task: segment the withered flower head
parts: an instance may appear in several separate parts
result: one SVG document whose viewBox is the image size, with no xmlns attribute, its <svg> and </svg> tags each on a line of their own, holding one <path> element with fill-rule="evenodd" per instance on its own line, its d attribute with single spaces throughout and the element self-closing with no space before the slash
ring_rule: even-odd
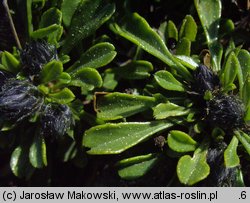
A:
<svg viewBox="0 0 250 203">
<path fill-rule="evenodd" d="M 58 58 L 56 48 L 55 46 L 49 44 L 44 40 L 35 40 L 37 41 L 32 41 L 24 47 L 24 48 L 21 52 L 21 61 L 23 66 L 23 70 L 26 75 L 31 76 L 38 76 L 43 66 L 44 65 L 49 62 L 55 59 L 56 61 Z"/>
<path fill-rule="evenodd" d="M 67 105 L 53 103 L 49 103 L 51 104 L 46 105 L 41 116 L 41 126 L 42 134 L 45 136 L 63 136 L 73 123 L 73 119 L 71 110 L 70 109 Z"/>
<path fill-rule="evenodd" d="M 43 97 L 36 87 L 30 83 L 26 81 L 17 80 L 13 79 L 7 79 L 3 85 L 0 89 L 0 118 L 7 121 L 16 122 L 20 122 L 34 113 L 39 110 L 43 103 Z"/>
</svg>

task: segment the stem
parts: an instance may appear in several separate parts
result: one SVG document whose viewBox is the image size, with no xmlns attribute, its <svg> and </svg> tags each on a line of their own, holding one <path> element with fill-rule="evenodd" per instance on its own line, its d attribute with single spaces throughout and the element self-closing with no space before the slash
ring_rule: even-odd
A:
<svg viewBox="0 0 250 203">
<path fill-rule="evenodd" d="M 11 28 L 13 34 L 18 48 L 21 49 L 22 49 L 22 47 L 16 31 L 15 26 L 13 22 L 13 21 L 10 11 L 7 1 L 8 0 L 3 0 L 3 5 L 7 13 L 9 20 L 9 21 Z"/>
</svg>

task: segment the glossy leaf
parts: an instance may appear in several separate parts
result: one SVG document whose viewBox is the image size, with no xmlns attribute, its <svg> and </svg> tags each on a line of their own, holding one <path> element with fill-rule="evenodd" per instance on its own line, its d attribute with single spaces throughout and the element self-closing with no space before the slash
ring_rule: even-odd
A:
<svg viewBox="0 0 250 203">
<path fill-rule="evenodd" d="M 243 83 L 246 80 L 248 75 L 249 75 L 250 71 L 250 54 L 247 50 L 241 49 L 243 50 L 240 50 L 237 56 L 238 57 L 238 61 L 239 61 L 242 72 L 243 78 Z"/>
<path fill-rule="evenodd" d="M 163 121 L 141 122 L 127 122 L 112 124 L 114 123 L 109 123 L 93 127 L 85 132 L 83 139 L 83 146 L 91 148 L 87 152 L 90 154 L 117 154 L 122 152 L 149 138 L 156 133 L 169 128 L 174 124 L 168 121 L 164 120 Z"/>
<path fill-rule="evenodd" d="M 176 105 L 176 104 L 169 102 L 167 103 L 163 103 L 159 104 L 155 107 L 153 108 L 154 112 L 154 115 L 155 119 L 165 119 L 169 117 L 181 116 L 186 115 L 190 112 L 190 110 L 184 107 Z"/>
<path fill-rule="evenodd" d="M 61 32 L 59 31 L 63 28 L 59 25 L 55 24 L 49 26 L 48 27 L 42 28 L 41 28 L 31 33 L 31 37 L 35 39 L 42 39 L 49 36 L 50 35 L 56 32 Z"/>
<path fill-rule="evenodd" d="M 75 98 L 75 96 L 71 90 L 67 88 L 65 88 L 59 92 L 53 93 L 52 93 L 48 95 L 51 100 L 58 103 L 62 104 L 66 104 L 74 100 Z"/>
<path fill-rule="evenodd" d="M 111 17 L 115 10 L 115 5 L 113 4 L 107 3 L 103 0 L 83 0 L 79 5 L 74 13 L 71 22 L 64 44 L 62 48 L 61 54 L 66 54 L 71 51 L 72 48 L 76 45 L 83 39 L 89 36 L 94 33 L 97 29 Z"/>
<path fill-rule="evenodd" d="M 238 140 L 235 136 L 234 136 L 231 141 L 227 148 L 224 152 L 224 156 L 225 166 L 228 168 L 230 168 L 238 166 L 240 164 L 240 160 L 237 154 Z"/>
<path fill-rule="evenodd" d="M 221 7 L 222 7 L 221 2 L 220 0 L 194 0 L 196 8 L 197 11 L 207 39 L 208 44 L 209 44 L 217 40 L 218 40 L 218 32 L 220 27 Z"/>
<path fill-rule="evenodd" d="M 190 41 L 195 41 L 196 36 L 197 32 L 197 26 L 195 21 L 191 15 L 187 15 L 184 19 L 181 26 L 179 36 L 180 40 L 181 38 L 185 38 L 189 40 Z"/>
<path fill-rule="evenodd" d="M 190 56 L 191 48 L 191 42 L 190 40 L 186 38 L 183 38 L 179 40 L 176 47 L 176 55 L 181 55 Z"/>
<path fill-rule="evenodd" d="M 1 67 L 5 70 L 13 73 L 17 73 L 19 71 L 20 67 L 20 62 L 10 53 L 6 51 L 4 51 L 1 55 L 1 62 L 3 66 Z"/>
<path fill-rule="evenodd" d="M 219 0 L 196 0 L 194 1 L 197 12 L 204 30 L 207 41 L 212 58 L 212 61 L 213 67 L 215 71 L 219 71 L 220 69 L 220 65 L 222 48 L 217 41 L 218 41 L 218 37 L 220 25 L 221 11 L 221 6 L 222 8 L 221 1 Z"/>
<path fill-rule="evenodd" d="M 136 13 L 135 13 L 131 15 L 127 15 L 123 22 L 119 25 L 118 24 L 114 24 L 110 27 L 114 32 L 131 41 L 139 46 L 143 49 L 164 62 L 171 67 L 175 68 L 181 75 L 187 79 L 191 79 L 191 76 L 187 69 L 174 58 L 174 57 L 169 51 L 161 37 L 150 27 L 146 20 Z"/>
<path fill-rule="evenodd" d="M 62 12 L 58 9 L 54 7 L 51 8 L 44 12 L 41 18 L 39 25 L 40 31 L 50 27 L 50 26 L 57 25 L 58 25 L 58 28 L 54 31 L 48 34 L 47 35 L 47 41 L 52 44 L 58 45 L 58 43 L 57 43 L 60 39 L 63 33 L 63 27 L 61 26 L 62 18 Z M 41 38 L 40 36 L 39 38 Z"/>
<path fill-rule="evenodd" d="M 64 72 L 62 74 L 57 77 L 57 81 L 56 85 L 58 86 L 66 84 L 69 84 L 71 81 L 71 77 L 68 73 Z"/>
<path fill-rule="evenodd" d="M 243 132 L 239 131 L 235 132 L 235 134 L 238 139 L 244 147 L 248 154 L 250 155 L 250 136 Z"/>
<path fill-rule="evenodd" d="M 153 67 L 151 63 L 147 61 L 139 60 L 137 61 L 132 61 L 129 63 L 125 65 L 115 69 L 114 70 L 118 76 L 119 75 L 122 78 L 135 80 L 138 79 L 144 79 L 150 77 L 150 73 L 149 72 L 153 71 Z"/>
<path fill-rule="evenodd" d="M 187 134 L 181 131 L 175 130 L 173 130 L 169 133 L 167 141 L 168 145 L 173 151 L 180 152 L 187 152 L 194 151 L 197 147 L 197 142 L 194 140 Z"/>
<path fill-rule="evenodd" d="M 37 168 L 41 168 L 45 166 L 47 166 L 47 162 L 46 147 L 45 141 L 43 137 L 39 134 L 35 136 L 32 144 L 31 145 L 29 152 L 29 157 L 30 163 L 31 163 L 33 167 Z"/>
<path fill-rule="evenodd" d="M 176 55 L 176 57 L 180 62 L 181 63 L 187 67 L 193 70 L 194 70 L 198 67 L 198 63 L 197 63 L 190 57 L 182 55 Z"/>
<path fill-rule="evenodd" d="M 63 70 L 63 66 L 61 62 L 60 61 L 56 61 L 54 60 L 50 62 L 45 65 L 42 69 L 40 75 L 40 79 L 42 83 L 47 83 L 53 80 L 55 80 L 62 74 Z"/>
<path fill-rule="evenodd" d="M 70 74 L 71 78 L 71 80 L 70 85 L 77 86 L 84 88 L 86 90 L 90 91 L 94 89 L 96 87 L 101 87 L 102 83 L 102 78 L 98 72 L 98 71 L 92 68 L 86 68 L 82 67 L 84 68 L 80 68 Z"/>
<path fill-rule="evenodd" d="M 96 95 L 96 104 L 95 109 L 97 112 L 97 117 L 106 120 L 114 120 L 128 117 L 137 113 L 142 112 L 156 105 L 156 99 L 153 97 L 136 95 L 121 93 L 111 93 L 106 95 L 100 94 L 101 95 Z"/>
<path fill-rule="evenodd" d="M 127 180 L 133 180 L 139 178 L 143 176 L 149 171 L 151 170 L 154 165 L 158 162 L 159 158 L 154 154 L 149 154 L 147 155 L 143 155 L 130 158 L 122 160 L 118 163 L 121 167 L 121 165 L 125 165 L 126 166 L 119 170 L 118 169 L 118 173 L 121 178 Z"/>
<path fill-rule="evenodd" d="M 34 170 L 34 169 L 29 162 L 28 151 L 25 147 L 19 146 L 15 148 L 11 155 L 10 163 L 10 167 L 15 176 L 22 178 L 25 177 L 27 178 L 31 176 Z"/>
<path fill-rule="evenodd" d="M 61 25 L 62 19 L 62 12 L 58 9 L 54 7 L 51 7 L 51 8 L 44 12 L 39 23 L 39 28 L 44 28 L 54 24 Z"/>
<path fill-rule="evenodd" d="M 193 185 L 204 179 L 208 176 L 210 172 L 210 168 L 206 161 L 207 150 L 208 147 L 204 144 L 195 150 L 193 157 L 189 155 L 185 155 L 180 158 L 177 165 L 177 174 L 180 181 L 182 183 L 186 185 Z"/>
<path fill-rule="evenodd" d="M 184 87 L 183 87 L 182 83 L 181 83 L 177 80 L 174 77 L 170 72 L 163 70 L 156 72 L 154 76 L 155 79 L 158 84 L 159 85 L 163 88 L 167 90 L 181 91 L 181 92 L 185 91 Z"/>
<path fill-rule="evenodd" d="M 105 72 L 103 79 L 103 87 L 106 89 L 111 91 L 115 89 L 115 88 L 118 84 L 118 79 L 116 77 L 116 73 L 115 73 L 111 70 L 109 68 L 109 70 Z"/>
<path fill-rule="evenodd" d="M 82 0 L 73 0 L 75 1 L 69 0 L 63 0 L 62 2 L 61 9 L 63 22 L 66 27 L 70 27 L 69 26 L 71 22 L 72 17 L 74 14 L 77 8 Z"/>
<path fill-rule="evenodd" d="M 249 108 L 250 106 L 250 76 L 249 74 L 245 81 L 242 91 L 242 100 L 246 108 Z"/>
<path fill-rule="evenodd" d="M 222 75 L 222 80 L 225 88 L 226 88 L 232 84 L 233 84 L 234 81 L 237 73 L 237 71 L 240 67 L 239 61 L 238 61 L 237 57 L 236 57 L 234 52 L 231 52 L 227 60 L 226 61 L 224 69 Z"/>
<path fill-rule="evenodd" d="M 84 53 L 81 55 L 80 60 L 75 62 L 67 71 L 70 72 L 76 71 L 78 69 L 84 67 L 99 68 L 106 65 L 112 61 L 116 55 L 115 47 L 111 44 L 107 42 L 102 42 L 104 43 L 100 43 L 93 46 Z"/>
<path fill-rule="evenodd" d="M 166 35 L 165 37 L 166 39 L 173 38 L 177 41 L 178 41 L 178 31 L 176 27 L 176 26 L 173 21 L 169 20 L 167 24 L 166 31 L 165 35 Z"/>
</svg>

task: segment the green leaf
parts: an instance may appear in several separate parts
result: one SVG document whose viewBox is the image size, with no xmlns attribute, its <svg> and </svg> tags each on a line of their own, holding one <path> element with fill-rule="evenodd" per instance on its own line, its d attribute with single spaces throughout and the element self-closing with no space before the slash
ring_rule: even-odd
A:
<svg viewBox="0 0 250 203">
<path fill-rule="evenodd" d="M 180 62 L 181 63 L 185 66 L 191 69 L 191 70 L 195 70 L 198 66 L 198 63 L 197 63 L 190 57 L 182 55 L 177 55 L 175 56 Z"/>
<path fill-rule="evenodd" d="M 61 7 L 61 11 L 63 15 L 62 14 L 63 18 L 63 22 L 66 27 L 69 27 L 71 22 L 72 17 L 76 10 L 82 0 L 73 0 L 75 1 L 69 0 L 63 0 Z"/>
<path fill-rule="evenodd" d="M 178 31 L 176 27 L 176 26 L 173 21 L 169 20 L 167 24 L 165 36 L 166 40 L 170 38 L 174 38 L 177 42 L 178 40 Z"/>
<path fill-rule="evenodd" d="M 57 78 L 57 82 L 56 85 L 69 84 L 71 82 L 71 78 L 70 74 L 66 73 L 67 72 L 62 72 L 61 75 L 60 74 Z"/>
<path fill-rule="evenodd" d="M 80 60 L 76 61 L 67 71 L 68 72 L 73 72 L 80 68 L 84 67 L 99 68 L 106 65 L 112 61 L 116 55 L 115 47 L 111 44 L 107 42 L 102 42 L 104 43 L 99 43 L 93 46 L 84 53 L 81 55 Z"/>
<path fill-rule="evenodd" d="M 67 88 L 65 88 L 59 92 L 53 93 L 52 93 L 48 95 L 50 99 L 54 102 L 56 102 L 62 104 L 66 104 L 74 100 L 75 98 L 75 96 L 71 90 Z"/>
<path fill-rule="evenodd" d="M 220 27 L 221 7 L 222 7 L 221 2 L 220 0 L 194 0 L 197 12 L 204 30 L 207 40 L 208 44 L 218 40 L 218 32 Z"/>
<path fill-rule="evenodd" d="M 180 181 L 182 183 L 186 185 L 193 185 L 204 179 L 208 176 L 210 172 L 210 168 L 206 161 L 207 149 L 208 147 L 204 144 L 195 150 L 193 157 L 189 156 L 190 155 L 185 155 L 180 158 L 177 165 L 177 174 Z"/>
<path fill-rule="evenodd" d="M 146 51 L 164 62 L 171 67 L 178 71 L 182 76 L 188 80 L 192 79 L 191 78 L 191 75 L 187 69 L 175 59 L 175 58 L 170 52 L 162 39 L 149 25 L 146 20 L 136 13 L 130 15 L 129 16 L 128 14 L 122 23 L 120 24 L 122 25 L 114 24 L 110 27 L 114 32 L 129 40 L 139 46 Z"/>
<path fill-rule="evenodd" d="M 237 56 L 238 57 L 238 61 L 239 61 L 242 72 L 243 78 L 244 83 L 245 81 L 249 75 L 250 73 L 250 54 L 247 50 L 241 49 L 243 50 L 240 50 Z"/>
<path fill-rule="evenodd" d="M 165 119 L 169 117 L 181 116 L 186 115 L 190 112 L 190 110 L 184 107 L 176 105 L 176 104 L 169 102 L 167 103 L 163 103 L 159 104 L 155 107 L 153 108 L 154 112 L 154 115 L 155 119 Z"/>
<path fill-rule="evenodd" d="M 248 154 L 250 155 L 250 136 L 246 134 L 245 133 L 240 131 L 236 131 L 235 134 L 238 139 L 244 147 Z"/>
<path fill-rule="evenodd" d="M 144 122 L 127 122 L 112 124 L 114 123 L 109 123 L 102 125 L 95 126 L 85 132 L 83 139 L 83 146 L 91 148 L 88 152 L 90 154 L 117 154 L 122 152 L 128 149 L 149 138 L 156 133 L 169 128 L 174 125 L 171 122 L 164 120 L 160 121 Z"/>
<path fill-rule="evenodd" d="M 55 80 L 62 74 L 63 70 L 63 66 L 61 62 L 59 61 L 54 60 L 52 61 L 51 61 L 45 65 L 42 69 L 40 73 L 40 77 L 41 83 L 47 83 L 53 80 Z"/>
<path fill-rule="evenodd" d="M 118 84 L 118 79 L 116 77 L 116 73 L 115 73 L 111 70 L 110 69 L 104 73 L 103 82 L 103 87 L 108 90 L 113 91 Z"/>
<path fill-rule="evenodd" d="M 108 120 L 114 120 L 128 117 L 137 113 L 142 112 L 156 105 L 156 99 L 153 97 L 136 95 L 121 93 L 111 93 L 109 94 L 104 95 L 102 94 L 96 95 L 96 104 L 95 109 L 97 112 L 97 117 L 101 119 Z"/>
<path fill-rule="evenodd" d="M 230 143 L 227 148 L 224 152 L 224 156 L 225 166 L 228 168 L 230 168 L 238 166 L 240 164 L 240 160 L 237 154 L 238 138 L 237 140 L 236 136 L 233 136 L 233 137 Z"/>
<path fill-rule="evenodd" d="M 228 86 L 232 85 L 235 79 L 237 72 L 240 67 L 239 61 L 238 60 L 234 52 L 231 52 L 225 63 L 225 64 L 222 75 L 222 79 L 224 88 L 227 89 Z"/>
<path fill-rule="evenodd" d="M 63 46 L 61 51 L 61 55 L 69 53 L 75 45 L 76 45 L 83 39 L 89 36 L 94 33 L 97 29 L 111 17 L 115 10 L 115 5 L 113 4 L 107 3 L 103 0 L 85 0 L 80 3 L 71 20 L 71 23 Z"/>
<path fill-rule="evenodd" d="M 41 28 L 31 33 L 31 37 L 35 39 L 42 39 L 49 36 L 50 35 L 56 32 L 61 32 L 62 26 L 55 24 L 49 26 L 48 27 L 42 28 Z"/>
<path fill-rule="evenodd" d="M 41 19 L 39 23 L 39 28 L 44 28 L 50 26 L 54 24 L 61 25 L 62 19 L 62 12 L 58 9 L 54 7 L 52 7 L 50 8 L 42 14 Z"/>
<path fill-rule="evenodd" d="M 133 180 L 139 178 L 143 176 L 149 171 L 151 170 L 154 165 L 158 162 L 159 158 L 154 154 L 146 154 L 148 155 L 143 155 L 125 159 L 120 161 L 118 164 L 121 166 L 122 165 L 126 165 L 123 168 L 118 170 L 118 173 L 121 178 L 127 180 Z"/>
<path fill-rule="evenodd" d="M 38 168 L 44 168 L 42 167 L 47 166 L 47 162 L 46 147 L 45 141 L 43 137 L 39 134 L 37 134 L 34 138 L 33 143 L 31 145 L 29 152 L 29 157 L 30 163 L 31 163 L 33 167 Z"/>
<path fill-rule="evenodd" d="M 37 32 L 35 38 L 43 38 L 44 32 L 45 34 L 47 29 L 47 33 L 45 36 L 47 36 L 48 39 L 46 40 L 51 44 L 59 45 L 57 43 L 60 39 L 63 33 L 63 27 L 61 26 L 62 18 L 62 12 L 56 8 L 54 7 L 52 7 L 43 13 L 43 14 L 40 21 L 39 26 L 40 29 L 34 32 Z M 53 25 L 58 25 L 57 29 L 53 28 Z M 49 33 L 48 31 L 49 29 L 50 31 Z M 55 29 L 55 31 L 52 30 Z M 34 36 L 34 34 L 31 35 Z"/>
<path fill-rule="evenodd" d="M 102 85 L 102 78 L 97 70 L 96 70 L 92 68 L 86 68 L 82 67 L 84 68 L 80 68 L 70 74 L 71 78 L 71 80 L 70 85 L 77 86 L 81 87 L 88 91 L 90 91 L 97 87 L 101 87 Z"/>
<path fill-rule="evenodd" d="M 242 100 L 246 108 L 246 109 L 250 107 L 250 76 L 249 74 L 245 81 L 242 91 Z"/>
<path fill-rule="evenodd" d="M 178 42 L 176 48 L 176 55 L 181 55 L 190 56 L 191 48 L 191 41 L 189 39 L 185 38 L 181 38 Z"/>
<path fill-rule="evenodd" d="M 197 142 L 194 140 L 187 134 L 181 131 L 175 130 L 173 130 L 169 133 L 167 142 L 169 147 L 173 150 L 177 152 L 187 152 L 194 151 L 197 147 Z"/>
<path fill-rule="evenodd" d="M 22 146 L 19 146 L 15 148 L 11 155 L 10 163 L 10 167 L 15 176 L 20 177 L 18 178 L 22 178 L 24 177 L 29 178 L 32 174 L 34 170 L 34 169 L 31 165 L 29 161 L 28 153 L 28 149 Z"/>
<path fill-rule="evenodd" d="M 163 88 L 167 90 L 171 90 L 184 92 L 185 90 L 182 84 L 177 80 L 174 77 L 171 73 L 165 70 L 161 70 L 161 71 L 156 72 L 154 76 L 155 79 L 158 84 L 159 85 Z"/>
<path fill-rule="evenodd" d="M 215 71 L 219 71 L 220 69 L 220 65 L 222 48 L 220 44 L 218 42 L 218 37 L 220 25 L 221 11 L 222 6 L 220 0 L 194 0 L 195 6 L 202 25 L 204 30 L 209 49 L 211 53 L 213 67 Z"/>
<path fill-rule="evenodd" d="M 144 79 L 150 77 L 150 73 L 149 72 L 153 71 L 153 67 L 151 63 L 147 61 L 139 60 L 135 61 L 132 61 L 129 63 L 119 67 L 119 68 L 114 69 L 114 72 L 122 78 L 134 80 L 139 79 Z"/>
<path fill-rule="evenodd" d="M 192 42 L 195 41 L 196 36 L 197 32 L 197 25 L 195 21 L 191 15 L 187 15 L 184 19 L 181 26 L 179 36 L 180 40 L 181 38 L 185 38 Z"/>
<path fill-rule="evenodd" d="M 7 51 L 4 51 L 1 55 L 1 62 L 3 66 L 1 67 L 5 70 L 13 73 L 18 73 L 20 70 L 20 63 L 12 54 Z"/>
<path fill-rule="evenodd" d="M 30 37 L 33 30 L 32 15 L 32 0 L 26 0 L 26 19 L 28 19 L 24 22 L 27 22 L 27 32 L 29 35 Z"/>
</svg>

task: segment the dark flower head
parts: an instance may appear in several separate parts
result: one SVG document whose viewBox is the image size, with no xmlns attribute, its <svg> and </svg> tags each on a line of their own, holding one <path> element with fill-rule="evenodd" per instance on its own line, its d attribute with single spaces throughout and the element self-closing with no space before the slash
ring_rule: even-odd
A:
<svg viewBox="0 0 250 203">
<path fill-rule="evenodd" d="M 39 40 L 35 41 L 31 41 L 28 45 L 27 43 L 25 47 L 21 52 L 21 61 L 23 66 L 23 70 L 26 75 L 31 76 L 38 76 L 43 66 L 44 65 L 49 62 L 55 59 L 56 60 L 58 59 L 57 54 L 56 47 L 47 43 L 45 40 Z"/>
<path fill-rule="evenodd" d="M 3 120 L 14 122 L 20 122 L 34 113 L 39 110 L 43 103 L 43 97 L 35 86 L 26 81 L 22 81 L 13 79 L 10 79 L 5 81 L 4 85 L 1 87 L 0 92 L 0 118 Z"/>
<path fill-rule="evenodd" d="M 54 103 L 51 103 L 45 106 L 41 116 L 41 126 L 42 134 L 45 136 L 63 136 L 73 123 L 73 119 L 71 110 L 70 109 L 67 105 L 58 104 Z"/>
<path fill-rule="evenodd" d="M 234 96 L 224 95 L 221 94 L 216 96 L 212 99 L 208 101 L 207 102 L 207 108 L 208 112 L 207 119 L 209 122 L 211 126 L 216 127 L 216 126 L 221 128 L 224 130 L 229 131 L 234 129 L 237 128 L 243 127 L 244 123 L 244 118 L 243 120 L 244 114 L 244 108 L 242 102 Z"/>
<path fill-rule="evenodd" d="M 224 150 L 225 150 L 227 146 L 224 142 L 220 142 L 214 146 L 210 147 L 207 154 L 207 162 L 211 168 L 209 176 L 204 182 L 204 186 L 211 187 L 223 187 L 228 186 L 226 187 L 232 186 L 230 187 L 236 186 L 236 172 L 237 168 L 226 168 L 224 162 Z"/>
<path fill-rule="evenodd" d="M 11 73 L 1 70 L 0 71 L 0 88 L 4 85 L 5 81 L 9 79 L 14 77 Z"/>
<path fill-rule="evenodd" d="M 220 83 L 219 78 L 214 72 L 204 65 L 199 65 L 193 73 L 194 81 L 192 84 L 192 90 L 202 95 L 207 91 L 212 91 L 219 88 L 220 87 Z"/>
</svg>

